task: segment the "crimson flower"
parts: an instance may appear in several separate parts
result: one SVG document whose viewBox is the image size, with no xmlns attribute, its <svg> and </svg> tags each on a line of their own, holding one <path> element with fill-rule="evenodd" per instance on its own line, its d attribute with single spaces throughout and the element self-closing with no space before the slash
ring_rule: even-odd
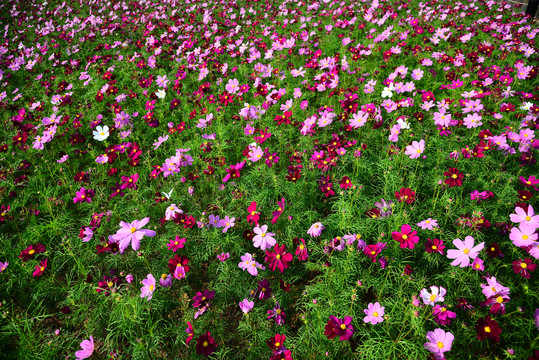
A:
<svg viewBox="0 0 539 360">
<path fill-rule="evenodd" d="M 532 263 L 532 261 L 529 257 L 524 259 L 520 259 L 512 262 L 512 268 L 515 273 L 515 274 L 519 274 L 523 277 L 527 279 L 529 279 L 531 276 L 530 272 L 535 270 L 537 267 L 537 265 Z"/>
<path fill-rule="evenodd" d="M 425 244 L 425 249 L 427 253 L 437 252 L 443 255 L 444 255 L 444 251 L 443 250 L 445 247 L 442 240 L 436 238 L 431 240 L 430 237 Z"/>
<path fill-rule="evenodd" d="M 328 338 L 330 340 L 337 336 L 339 336 L 340 341 L 345 341 L 350 339 L 354 333 L 354 329 L 352 325 L 351 326 L 352 317 L 346 315 L 344 319 L 339 319 L 334 316 L 329 316 L 329 319 L 325 327 L 325 331 L 324 333 Z"/>
<path fill-rule="evenodd" d="M 276 334 L 276 335 L 268 340 L 267 341 L 267 345 L 268 345 L 270 349 L 274 350 L 275 349 L 280 349 L 283 345 L 283 344 L 286 339 L 286 335 Z"/>
<path fill-rule="evenodd" d="M 371 258 L 373 262 L 376 262 L 376 258 L 379 253 L 380 255 L 380 253 L 382 249 L 381 247 L 378 243 L 376 244 L 367 245 L 364 249 L 364 254 Z"/>
<path fill-rule="evenodd" d="M 188 272 L 190 268 L 187 264 L 189 263 L 189 259 L 187 257 L 183 256 L 175 255 L 174 258 L 169 259 L 168 266 L 171 274 L 175 274 L 174 273 L 177 267 L 183 267 L 186 274 Z"/>
<path fill-rule="evenodd" d="M 490 316 L 486 316 L 485 318 L 481 318 L 477 320 L 476 326 L 477 336 L 478 340 L 484 340 L 487 338 L 496 342 L 499 342 L 500 340 L 501 329 L 496 321 L 492 320 Z"/>
<path fill-rule="evenodd" d="M 448 178 L 444 180 L 445 184 L 449 184 L 449 187 L 453 187 L 458 186 L 459 188 L 462 184 L 462 180 L 464 176 L 464 174 L 460 173 L 458 169 L 451 167 L 450 167 L 448 171 L 447 171 L 442 174 Z"/>
<path fill-rule="evenodd" d="M 33 277 L 37 277 L 41 276 L 47 267 L 47 258 L 46 258 L 42 260 L 38 266 L 37 264 L 33 273 Z"/>
<path fill-rule="evenodd" d="M 35 255 L 36 254 L 42 253 L 46 250 L 44 245 L 39 243 L 37 244 L 28 246 L 25 250 L 24 249 L 18 257 L 22 259 L 23 262 L 25 262 Z"/>
<path fill-rule="evenodd" d="M 353 186 L 353 185 L 349 177 L 348 176 L 344 176 L 339 182 L 341 190 L 342 189 L 347 189 Z"/>
<path fill-rule="evenodd" d="M 174 218 L 173 221 L 178 224 L 181 225 L 185 228 L 192 228 L 196 222 L 196 220 L 193 216 L 185 214 L 176 213 Z"/>
<path fill-rule="evenodd" d="M 186 341 L 187 346 L 192 339 L 194 335 L 194 331 L 191 323 L 189 322 L 187 322 L 188 326 L 185 330 L 185 331 L 188 335 L 188 339 L 187 337 Z"/>
<path fill-rule="evenodd" d="M 222 93 L 224 94 L 219 95 L 220 101 L 220 103 L 224 105 L 225 107 L 229 105 L 227 104 L 233 103 L 234 95 L 229 93 L 226 90 Z"/>
<path fill-rule="evenodd" d="M 414 245 L 419 241 L 419 237 L 416 235 L 418 231 L 412 231 L 410 225 L 406 224 L 401 226 L 401 232 L 392 232 L 392 238 L 400 243 L 400 248 L 408 248 L 412 249 L 416 246 Z"/>
<path fill-rule="evenodd" d="M 256 212 L 256 208 L 257 204 L 256 202 L 252 202 L 250 206 L 249 206 L 247 210 L 248 210 L 247 220 L 249 224 L 253 223 L 254 222 L 258 227 L 259 214 L 260 216 L 260 214 Z"/>
<path fill-rule="evenodd" d="M 289 262 L 293 260 L 293 255 L 290 253 L 286 253 L 286 244 L 279 246 L 279 244 L 274 244 L 274 252 L 267 250 L 265 252 L 266 254 L 265 261 L 269 263 L 269 267 L 274 272 L 277 267 L 282 274 L 285 269 L 290 267 Z"/>
<path fill-rule="evenodd" d="M 212 334 L 209 330 L 206 334 L 202 335 L 197 338 L 196 350 L 197 354 L 207 356 L 211 355 L 217 348 L 217 345 L 214 339 L 211 335 Z"/>
<path fill-rule="evenodd" d="M 400 202 L 404 202 L 408 204 L 411 204 L 415 202 L 415 191 L 413 191 L 409 188 L 401 188 L 400 191 L 396 191 L 395 194 L 396 199 Z"/>
</svg>

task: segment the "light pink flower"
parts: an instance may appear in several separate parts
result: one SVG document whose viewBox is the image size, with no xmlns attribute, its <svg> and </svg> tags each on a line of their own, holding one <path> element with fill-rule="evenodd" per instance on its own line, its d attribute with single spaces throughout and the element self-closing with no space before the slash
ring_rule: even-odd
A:
<svg viewBox="0 0 539 360">
<path fill-rule="evenodd" d="M 470 265 L 470 261 L 476 258 L 481 250 L 484 248 L 484 242 L 481 243 L 474 247 L 474 238 L 471 236 L 466 236 L 464 243 L 462 240 L 458 239 L 453 240 L 453 243 L 459 250 L 451 249 L 447 251 L 447 257 L 454 260 L 450 265 L 455 266 L 460 265 L 460 267 L 466 267 Z"/>
<path fill-rule="evenodd" d="M 156 285 L 156 281 L 152 274 L 148 274 L 146 279 L 142 280 L 142 284 L 144 285 L 141 289 L 141 298 L 146 298 L 148 301 L 152 299 L 154 290 L 155 290 Z"/>
<path fill-rule="evenodd" d="M 94 350 L 94 340 L 92 336 L 90 336 L 89 340 L 83 340 L 80 345 L 82 349 L 82 350 L 77 351 L 75 354 L 77 360 L 80 360 L 88 358 L 93 354 Z"/>
<path fill-rule="evenodd" d="M 263 250 L 268 249 L 272 247 L 276 244 L 276 240 L 271 236 L 276 235 L 267 231 L 268 227 L 267 225 L 263 225 L 260 227 L 256 226 L 253 230 L 256 235 L 255 235 L 253 239 L 254 243 L 254 246 Z"/>
<path fill-rule="evenodd" d="M 514 245 L 520 247 L 524 247 L 528 246 L 533 245 L 538 238 L 538 234 L 535 233 L 535 227 L 533 226 L 522 224 L 518 227 L 512 227 L 509 238 L 512 240 Z"/>
<path fill-rule="evenodd" d="M 450 332 L 446 332 L 440 328 L 428 332 L 426 338 L 428 342 L 423 345 L 428 350 L 433 353 L 434 357 L 438 360 L 444 358 L 444 353 L 451 350 L 452 343 L 454 339 L 454 335 Z"/>
<path fill-rule="evenodd" d="M 431 292 L 429 293 L 427 289 L 423 288 L 420 292 L 420 296 L 423 301 L 425 305 L 429 305 L 433 306 L 437 302 L 444 302 L 444 297 L 447 291 L 444 287 L 431 286 L 430 288 Z"/>
<path fill-rule="evenodd" d="M 419 142 L 415 141 L 412 142 L 412 145 L 408 145 L 406 148 L 405 154 L 410 156 L 410 159 L 415 159 L 417 158 L 422 154 L 425 149 L 425 142 L 422 138 Z"/>
<path fill-rule="evenodd" d="M 539 226 L 539 215 L 535 215 L 533 207 L 529 204 L 527 212 L 520 207 L 516 207 L 515 212 L 517 214 L 510 214 L 510 218 L 513 223 L 519 223 L 522 225 L 526 225 L 531 227 L 538 228 Z"/>
<path fill-rule="evenodd" d="M 376 324 L 384 321 L 383 314 L 384 316 L 384 311 L 385 307 L 381 307 L 381 305 L 377 302 L 373 304 L 371 303 L 368 304 L 368 309 L 364 309 L 364 313 L 367 315 L 364 319 L 365 324 L 366 323 L 371 323 L 372 325 L 376 325 Z"/>
<path fill-rule="evenodd" d="M 321 222 L 316 222 L 311 226 L 307 232 L 310 236 L 315 237 L 319 237 L 324 229 L 324 227 Z"/>
</svg>

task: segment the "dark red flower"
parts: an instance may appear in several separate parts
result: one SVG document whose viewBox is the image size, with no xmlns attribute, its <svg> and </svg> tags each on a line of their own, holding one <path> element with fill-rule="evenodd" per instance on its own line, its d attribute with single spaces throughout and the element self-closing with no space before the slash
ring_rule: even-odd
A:
<svg viewBox="0 0 539 360">
<path fill-rule="evenodd" d="M 44 245 L 39 243 L 37 244 L 28 246 L 26 249 L 21 252 L 21 253 L 18 257 L 22 259 L 23 262 L 25 262 L 35 255 L 41 253 L 45 252 L 46 250 Z"/>
<path fill-rule="evenodd" d="M 476 326 L 477 336 L 478 340 L 484 340 L 487 338 L 496 342 L 499 342 L 500 340 L 501 329 L 496 321 L 492 320 L 490 316 L 486 316 L 485 318 L 481 318 L 477 320 Z"/>
<path fill-rule="evenodd" d="M 400 191 L 396 191 L 395 194 L 396 199 L 400 202 L 404 202 L 408 204 L 411 204 L 415 202 L 415 191 L 413 191 L 409 188 L 401 188 Z"/>
<path fill-rule="evenodd" d="M 485 246 L 485 251 L 486 249 L 487 255 L 491 258 L 495 258 L 501 255 L 501 251 L 499 246 L 497 243 L 493 243 L 489 246 Z"/>
<path fill-rule="evenodd" d="M 349 177 L 348 176 L 344 176 L 340 181 L 340 188 L 345 189 L 347 189 L 353 186 L 353 185 Z"/>
<path fill-rule="evenodd" d="M 444 255 L 444 251 L 443 250 L 445 247 L 442 240 L 436 238 L 431 240 L 430 237 L 425 244 L 425 249 L 427 253 L 437 252 L 443 255 Z"/>
<path fill-rule="evenodd" d="M 174 258 L 169 259 L 168 266 L 171 274 L 174 274 L 176 267 L 181 266 L 184 268 L 185 273 L 187 273 L 188 272 L 190 268 L 187 264 L 189 263 L 189 259 L 187 257 L 183 256 L 175 255 Z"/>
<path fill-rule="evenodd" d="M 512 262 L 512 268 L 515 273 L 515 274 L 519 274 L 523 277 L 527 279 L 529 279 L 531 276 L 530 272 L 535 270 L 537 267 L 537 265 L 532 263 L 532 259 L 528 258 L 524 258 L 526 259 L 521 259 Z"/>
<path fill-rule="evenodd" d="M 202 335 L 197 338 L 196 350 L 197 354 L 207 356 L 211 355 L 217 348 L 217 345 L 214 339 L 211 335 L 210 331 L 209 330 L 206 334 Z"/>
<path fill-rule="evenodd" d="M 451 187 L 459 186 L 459 188 L 462 184 L 462 180 L 464 176 L 464 174 L 460 173 L 458 169 L 451 167 L 450 167 L 448 171 L 447 171 L 442 174 L 448 178 L 444 180 L 445 184 L 448 184 L 450 188 Z"/>
</svg>

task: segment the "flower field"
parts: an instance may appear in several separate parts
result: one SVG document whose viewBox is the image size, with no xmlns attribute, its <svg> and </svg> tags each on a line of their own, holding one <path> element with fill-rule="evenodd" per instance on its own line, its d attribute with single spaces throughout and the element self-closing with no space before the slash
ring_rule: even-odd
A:
<svg viewBox="0 0 539 360">
<path fill-rule="evenodd" d="M 10 0 L 0 3 L 0 359 L 273 359 L 539 359 L 539 164 L 539 80 L 539 26 L 506 1 L 252 1 L 179 1 L 175 0 L 35 1 Z"/>
</svg>

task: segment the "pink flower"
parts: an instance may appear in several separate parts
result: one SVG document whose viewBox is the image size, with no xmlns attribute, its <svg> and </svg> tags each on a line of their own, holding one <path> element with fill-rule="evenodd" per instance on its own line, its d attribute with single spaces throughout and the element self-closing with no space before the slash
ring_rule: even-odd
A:
<svg viewBox="0 0 539 360">
<path fill-rule="evenodd" d="M 91 198 L 95 195 L 94 191 L 90 189 L 86 189 L 82 186 L 79 191 L 76 192 L 76 197 L 72 199 L 74 203 L 83 202 L 91 203 Z"/>
<path fill-rule="evenodd" d="M 156 231 L 145 229 L 140 229 L 149 222 L 150 218 L 146 217 L 141 220 L 140 221 L 136 220 L 131 223 L 127 223 L 122 221 L 120 223 L 121 228 L 116 234 L 111 237 L 113 241 L 119 242 L 119 247 L 122 254 L 128 247 L 130 243 L 133 250 L 136 251 L 140 248 L 140 240 L 145 236 L 153 237 L 156 235 Z"/>
<path fill-rule="evenodd" d="M 434 227 L 438 227 L 438 225 L 437 220 L 430 218 L 426 219 L 428 220 L 421 221 L 421 222 L 417 224 L 417 226 L 424 230 L 426 229 L 431 230 L 433 230 Z"/>
<path fill-rule="evenodd" d="M 379 303 L 377 302 L 373 304 L 371 303 L 368 304 L 368 309 L 364 309 L 364 313 L 367 315 L 364 319 L 365 324 L 366 323 L 371 323 L 372 325 L 376 325 L 376 324 L 384 321 L 383 316 L 385 307 L 381 307 Z"/>
<path fill-rule="evenodd" d="M 483 271 L 484 269 L 484 261 L 478 257 L 476 257 L 471 265 L 472 268 L 477 271 Z"/>
<path fill-rule="evenodd" d="M 460 267 L 466 267 L 470 265 L 470 260 L 476 258 L 481 250 L 484 248 L 484 242 L 481 243 L 474 247 L 474 238 L 468 235 L 463 243 L 462 240 L 458 239 L 453 240 L 453 243 L 459 250 L 451 249 L 447 251 L 447 257 L 454 260 L 450 265 L 454 266 L 460 265 Z"/>
<path fill-rule="evenodd" d="M 539 184 L 539 178 L 537 178 L 534 176 L 529 176 L 529 178 L 527 179 L 522 176 L 520 176 L 519 179 L 524 187 L 532 187 L 536 190 L 539 190 L 535 185 Z"/>
<path fill-rule="evenodd" d="M 443 354 L 446 352 L 451 350 L 452 343 L 454 339 L 454 335 L 441 329 L 436 329 L 433 331 L 428 332 L 426 338 L 428 342 L 424 344 L 424 347 L 432 353 L 437 360 L 440 360 L 444 358 Z"/>
<path fill-rule="evenodd" d="M 244 299 L 243 301 L 239 303 L 239 306 L 243 313 L 246 314 L 254 307 L 254 302 L 247 299 Z"/>
<path fill-rule="evenodd" d="M 252 276 L 257 276 L 258 274 L 258 268 L 261 267 L 249 253 L 245 253 L 242 257 L 241 255 L 241 261 L 238 265 L 243 271 L 247 270 Z"/>
<path fill-rule="evenodd" d="M 315 237 L 319 237 L 324 229 L 325 227 L 320 222 L 316 222 L 311 226 L 307 232 L 310 236 Z"/>
<path fill-rule="evenodd" d="M 148 274 L 146 279 L 142 280 L 142 284 L 144 285 L 141 289 L 141 298 L 142 298 L 146 297 L 148 301 L 152 299 L 156 284 L 156 281 L 152 274 Z"/>
<path fill-rule="evenodd" d="M 94 350 L 94 340 L 92 336 L 90 336 L 89 340 L 83 340 L 80 345 L 82 349 L 83 350 L 80 350 L 75 353 L 76 359 L 76 360 L 80 360 L 88 358 L 93 354 Z"/>
<path fill-rule="evenodd" d="M 276 244 L 276 240 L 271 236 L 276 235 L 267 231 L 268 227 L 267 225 L 263 225 L 260 227 L 256 227 L 252 230 L 256 234 L 253 238 L 254 246 L 263 250 L 270 248 Z"/>
<path fill-rule="evenodd" d="M 266 254 L 265 261 L 269 263 L 269 268 L 273 271 L 275 271 L 277 267 L 282 274 L 286 268 L 289 268 L 289 264 L 293 259 L 293 255 L 290 253 L 286 253 L 286 244 L 279 246 L 279 244 L 275 244 L 274 248 L 274 252 L 266 250 L 265 252 Z"/>
<path fill-rule="evenodd" d="M 410 156 L 410 159 L 415 159 L 417 158 L 422 154 L 425 149 L 425 142 L 422 138 L 419 142 L 415 141 L 412 142 L 412 145 L 408 145 L 406 148 L 405 154 Z"/>
<path fill-rule="evenodd" d="M 526 247 L 534 244 L 538 238 L 538 234 L 535 233 L 535 227 L 533 226 L 526 225 L 522 224 L 518 227 L 512 227 L 509 238 L 512 240 L 514 245 L 520 247 Z"/>
<path fill-rule="evenodd" d="M 431 293 L 429 293 L 427 289 L 423 288 L 420 292 L 420 296 L 423 301 L 425 305 L 429 305 L 433 306 L 437 302 L 442 302 L 444 301 L 444 297 L 447 291 L 446 289 L 442 287 L 432 286 L 430 287 Z"/>
<path fill-rule="evenodd" d="M 516 207 L 515 212 L 517 214 L 510 214 L 510 218 L 513 223 L 519 223 L 522 225 L 527 225 L 531 227 L 538 228 L 539 226 L 539 215 L 536 215 L 533 208 L 530 204 L 527 211 L 525 211 L 520 207 Z"/>
</svg>

